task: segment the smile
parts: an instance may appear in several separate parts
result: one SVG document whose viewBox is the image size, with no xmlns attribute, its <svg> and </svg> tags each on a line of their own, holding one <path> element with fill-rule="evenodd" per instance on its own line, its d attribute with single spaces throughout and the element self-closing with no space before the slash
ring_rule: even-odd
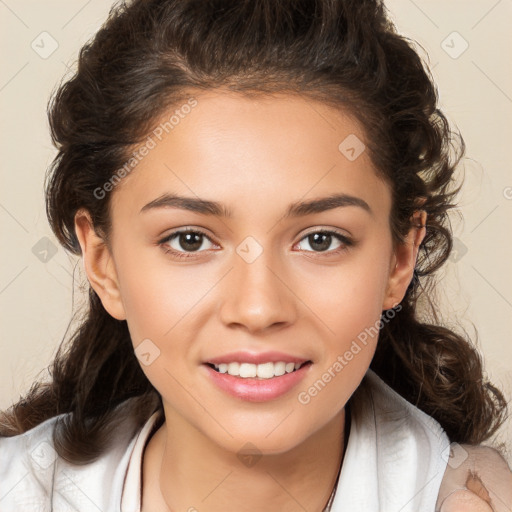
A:
<svg viewBox="0 0 512 512">
<path fill-rule="evenodd" d="M 252 402 L 263 402 L 276 399 L 292 391 L 305 378 L 312 366 L 312 361 L 300 362 L 295 363 L 291 362 L 278 361 L 258 364 L 233 362 L 216 364 L 210 363 L 203 364 L 202 368 L 206 369 L 207 376 L 216 387 L 225 393 L 242 400 Z"/>
<path fill-rule="evenodd" d="M 244 363 L 235 362 L 216 364 L 209 364 L 209 366 L 213 367 L 217 372 L 241 378 L 250 378 L 269 379 L 291 373 L 297 370 L 308 362 L 298 363 L 280 361 L 278 362 L 268 362 L 260 364 Z"/>
</svg>

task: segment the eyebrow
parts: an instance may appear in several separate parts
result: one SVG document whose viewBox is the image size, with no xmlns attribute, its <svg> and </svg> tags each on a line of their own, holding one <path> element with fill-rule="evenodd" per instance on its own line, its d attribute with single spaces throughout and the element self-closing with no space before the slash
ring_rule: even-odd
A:
<svg viewBox="0 0 512 512">
<path fill-rule="evenodd" d="M 141 209 L 141 213 L 150 210 L 160 208 L 179 208 L 205 215 L 211 215 L 226 218 L 232 218 L 232 213 L 226 206 L 214 201 L 191 197 L 180 196 L 176 194 L 164 194 L 147 204 Z M 341 207 L 355 206 L 360 208 L 372 215 L 374 214 L 367 202 L 358 197 L 346 194 L 335 194 L 325 197 L 311 200 L 294 202 L 289 205 L 283 218 L 298 217 L 322 212 Z"/>
</svg>

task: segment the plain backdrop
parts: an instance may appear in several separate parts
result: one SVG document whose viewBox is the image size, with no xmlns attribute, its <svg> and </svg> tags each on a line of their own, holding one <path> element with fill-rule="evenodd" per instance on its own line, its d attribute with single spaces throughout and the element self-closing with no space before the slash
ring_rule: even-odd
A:
<svg viewBox="0 0 512 512">
<path fill-rule="evenodd" d="M 464 172 L 465 184 L 459 203 L 463 221 L 454 216 L 455 252 L 440 274 L 438 304 L 448 325 L 465 329 L 472 335 L 483 358 L 489 378 L 505 391 L 508 401 L 512 396 L 512 282 L 511 261 L 512 177 L 509 154 L 512 138 L 512 68 L 510 26 L 512 19 L 511 0 L 393 0 L 386 3 L 400 32 L 416 41 L 418 50 L 429 66 L 439 89 L 441 107 L 455 128 L 460 130 L 468 147 L 460 172 Z M 72 314 L 72 293 L 77 305 L 85 287 L 81 261 L 66 254 L 56 241 L 46 220 L 43 191 L 44 174 L 55 154 L 49 135 L 46 108 L 50 93 L 63 77 L 74 70 L 78 50 L 97 30 L 106 18 L 111 5 L 110 1 L 0 0 L 0 45 L 2 52 L 0 75 L 1 149 L 0 230 L 0 408 L 5 408 L 25 392 L 37 376 L 41 378 L 65 332 Z M 507 459 L 512 463 L 512 423 L 509 419 L 496 440 L 507 444 Z"/>
</svg>

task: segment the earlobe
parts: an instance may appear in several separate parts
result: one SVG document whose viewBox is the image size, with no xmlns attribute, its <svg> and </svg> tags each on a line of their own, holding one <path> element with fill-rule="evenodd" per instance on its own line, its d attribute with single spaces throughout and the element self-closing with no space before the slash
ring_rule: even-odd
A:
<svg viewBox="0 0 512 512">
<path fill-rule="evenodd" d="M 398 245 L 392 259 L 387 289 L 382 309 L 384 310 L 389 309 L 401 302 L 413 277 L 415 267 L 418 253 L 419 247 L 425 236 L 426 232 L 426 221 L 427 215 L 425 211 L 420 210 L 415 212 L 412 219 L 412 226 L 407 235 L 405 242 Z"/>
<path fill-rule="evenodd" d="M 113 317 L 119 320 L 124 320 L 126 317 L 121 298 L 117 274 L 112 256 L 108 247 L 104 240 L 95 232 L 89 212 L 81 208 L 75 215 L 75 231 L 81 248 L 84 267 L 90 284 L 97 294 L 108 313 Z"/>
</svg>

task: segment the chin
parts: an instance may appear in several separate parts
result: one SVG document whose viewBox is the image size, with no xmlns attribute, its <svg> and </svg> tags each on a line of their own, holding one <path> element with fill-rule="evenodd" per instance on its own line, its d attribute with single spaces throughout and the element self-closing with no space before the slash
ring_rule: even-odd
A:
<svg viewBox="0 0 512 512">
<path fill-rule="evenodd" d="M 307 439 L 310 436 L 304 431 L 294 433 L 289 430 L 294 428 L 281 420 L 279 421 L 270 423 L 263 428 L 255 428 L 254 426 L 245 428 L 227 428 L 232 437 L 225 433 L 219 437 L 218 435 L 210 437 L 213 442 L 222 448 L 239 456 L 246 454 L 263 455 L 275 455 L 282 454 L 294 449 Z"/>
</svg>

